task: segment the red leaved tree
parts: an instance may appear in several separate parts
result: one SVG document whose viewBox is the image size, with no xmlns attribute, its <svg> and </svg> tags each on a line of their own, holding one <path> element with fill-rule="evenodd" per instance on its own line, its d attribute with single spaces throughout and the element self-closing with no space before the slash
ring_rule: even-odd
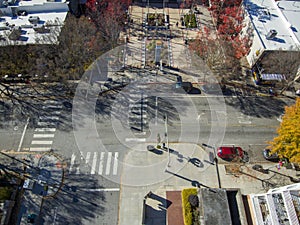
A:
<svg viewBox="0 0 300 225">
<path fill-rule="evenodd" d="M 125 28 L 125 24 L 127 20 L 127 15 L 126 11 L 127 11 L 130 4 L 131 4 L 131 0 L 89 0 L 86 4 L 87 8 L 86 12 L 87 14 L 95 25 L 97 29 L 102 35 L 109 45 L 112 47 L 116 46 L 120 33 Z"/>
<path fill-rule="evenodd" d="M 212 13 L 213 16 L 216 23 L 218 34 L 220 38 L 228 42 L 233 48 L 235 52 L 235 57 L 240 58 L 244 56 L 248 53 L 249 49 L 249 44 L 248 46 L 249 41 L 247 38 L 239 36 L 243 26 L 243 22 L 244 16 L 243 11 L 240 6 L 241 6 L 241 0 L 226 0 L 222 1 L 216 0 L 211 0 L 211 6 L 209 9 Z"/>
</svg>

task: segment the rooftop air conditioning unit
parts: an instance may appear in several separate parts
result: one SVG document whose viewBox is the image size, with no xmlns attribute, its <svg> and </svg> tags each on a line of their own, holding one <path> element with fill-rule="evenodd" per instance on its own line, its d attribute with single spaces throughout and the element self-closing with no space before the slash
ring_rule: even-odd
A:
<svg viewBox="0 0 300 225">
<path fill-rule="evenodd" d="M 266 36 L 266 39 L 271 40 L 275 38 L 277 34 L 277 31 L 273 29 L 271 29 Z"/>
<path fill-rule="evenodd" d="M 38 16 L 29 16 L 28 21 L 31 23 L 35 24 L 39 23 L 40 19 Z"/>
</svg>

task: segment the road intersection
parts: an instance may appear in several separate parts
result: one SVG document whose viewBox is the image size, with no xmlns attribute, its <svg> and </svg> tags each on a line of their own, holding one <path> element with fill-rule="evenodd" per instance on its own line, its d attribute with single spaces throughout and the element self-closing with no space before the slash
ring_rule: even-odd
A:
<svg viewBox="0 0 300 225">
<path fill-rule="evenodd" d="M 114 88 L 113 81 L 109 89 L 102 84 L 103 78 L 115 81 L 121 78 L 111 69 L 107 73 L 89 77 L 79 84 L 74 100 L 63 96 L 46 100 L 43 93 L 39 96 L 42 100 L 34 103 L 37 108 L 29 117 L 29 124 L 26 117 L 19 121 L 18 111 L 9 120 L 2 118 L 6 125 L 0 128 L 0 146 L 2 150 L 13 150 L 19 154 L 31 155 L 35 156 L 52 150 L 63 158 L 66 172 L 61 190 L 55 198 L 45 200 L 41 206 L 41 218 L 45 224 L 141 224 L 141 205 L 144 197 L 151 190 L 162 192 L 193 186 L 217 187 L 218 179 L 213 161 L 215 156 L 213 149 L 203 148 L 203 143 L 216 147 L 220 145 L 239 145 L 249 154 L 250 163 L 241 165 L 242 172 L 268 179 L 271 177 L 257 174 L 250 170 L 253 163 L 260 163 L 267 167 L 274 166 L 263 159 L 261 152 L 267 141 L 274 137 L 276 128 L 280 123 L 275 119 L 284 112 L 284 106 L 293 103 L 290 99 L 258 96 L 249 91 L 237 86 L 229 87 L 229 93 L 206 94 L 208 93 L 188 94 L 184 91 L 175 88 L 176 78 L 181 75 L 184 80 L 192 82 L 195 88 L 199 89 L 202 84 L 208 81 L 217 82 L 201 61 L 196 69 L 181 36 L 167 41 L 167 52 L 169 63 L 173 68 L 161 69 L 157 67 L 145 68 L 147 59 L 147 39 L 137 36 L 130 36 L 130 42 L 127 43 L 124 60 L 126 67 L 121 75 L 133 80 L 121 89 Z M 241 188 L 243 193 L 264 191 L 261 180 L 250 179 L 250 176 L 230 176 L 226 170 L 227 162 L 220 160 L 219 167 L 222 187 L 229 188 L 233 186 Z M 147 150 L 148 146 L 166 145 L 166 138 L 169 145 L 165 148 L 158 148 L 153 152 Z M 105 60 L 119 58 L 105 54 Z M 285 180 L 280 181 L 277 176 L 276 184 L 285 184 Z M 179 18 L 171 18 L 173 26 Z M 88 84 L 87 80 L 94 81 L 93 85 Z M 46 94 L 55 96 L 55 91 Z M 142 19 L 133 15 L 134 20 Z M 106 93 L 100 93 L 103 87 Z M 172 12 L 176 17 L 179 12 Z M 179 28 L 173 31 L 179 32 Z"/>
</svg>

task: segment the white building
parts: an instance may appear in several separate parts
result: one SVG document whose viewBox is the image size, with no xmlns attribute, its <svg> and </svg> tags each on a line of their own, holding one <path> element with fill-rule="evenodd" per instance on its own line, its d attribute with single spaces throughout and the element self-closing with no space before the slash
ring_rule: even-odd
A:
<svg viewBox="0 0 300 225">
<path fill-rule="evenodd" d="M 57 39 L 65 20 L 67 14 L 69 10 L 67 2 L 64 0 L 23 0 L 19 1 L 13 0 L 0 0 L 0 46 L 11 45 L 34 44 L 53 44 L 57 43 Z"/>
<path fill-rule="evenodd" d="M 284 69 L 289 68 L 290 65 L 296 63 L 295 68 L 299 68 L 300 62 L 299 54 L 300 52 L 300 1 L 295 0 L 291 1 L 260 0 L 259 0 L 244 0 L 244 6 L 246 14 L 248 14 L 250 29 L 248 29 L 248 35 L 252 36 L 252 44 L 250 53 L 246 56 L 251 68 L 255 68 L 269 70 L 264 72 L 268 73 L 285 73 Z M 269 64 L 278 64 L 274 58 L 281 57 L 286 61 L 284 66 L 274 65 Z M 288 56 L 291 58 L 289 62 Z M 294 75 L 297 71 L 293 71 Z"/>
<path fill-rule="evenodd" d="M 295 184 L 269 190 L 266 194 L 252 194 L 248 196 L 248 201 L 250 209 L 252 219 L 254 224 L 259 225 L 299 225 L 300 213 L 300 183 Z"/>
</svg>

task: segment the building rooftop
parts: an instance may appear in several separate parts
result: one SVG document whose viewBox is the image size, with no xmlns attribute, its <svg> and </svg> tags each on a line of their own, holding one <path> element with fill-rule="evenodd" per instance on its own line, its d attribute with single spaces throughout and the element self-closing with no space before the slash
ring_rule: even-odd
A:
<svg viewBox="0 0 300 225">
<path fill-rule="evenodd" d="M 253 25 L 254 31 L 256 31 L 265 49 L 270 50 L 297 50 L 300 46 L 300 23 L 299 25 L 300 17 L 300 1 L 280 1 L 276 2 L 273 0 L 245 0 L 244 2 L 246 10 L 247 10 L 251 19 Z"/>
<path fill-rule="evenodd" d="M 255 217 L 254 218 L 258 224 L 264 224 L 268 225 L 277 224 L 288 225 L 292 224 L 295 225 L 299 225 L 300 205 L 300 197 L 299 193 L 300 189 L 300 184 L 298 183 L 296 184 L 287 186 L 269 190 L 268 193 L 262 194 L 256 194 L 250 195 L 252 202 L 254 206 L 253 209 Z"/>
<path fill-rule="evenodd" d="M 209 225 L 224 224 L 232 224 L 231 219 L 229 207 L 229 204 L 226 191 L 225 189 L 218 189 L 203 188 L 199 189 L 200 210 L 200 215 L 203 219 L 202 223 L 205 224 Z"/>
<path fill-rule="evenodd" d="M 18 1 L 9 4 L 4 0 L 0 0 L 0 46 L 11 45 L 36 44 L 53 44 L 57 43 L 57 38 L 63 25 L 69 9 L 67 3 L 64 1 L 40 0 Z"/>
</svg>

